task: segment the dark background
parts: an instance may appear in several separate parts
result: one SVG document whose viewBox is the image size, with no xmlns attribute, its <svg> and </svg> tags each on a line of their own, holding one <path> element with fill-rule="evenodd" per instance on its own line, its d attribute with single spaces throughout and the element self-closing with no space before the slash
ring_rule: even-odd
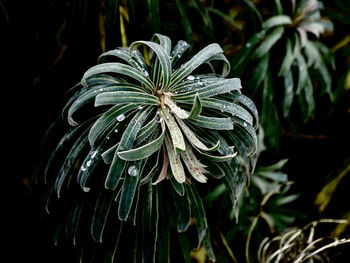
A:
<svg viewBox="0 0 350 263">
<path fill-rule="evenodd" d="M 79 8 L 71 6 L 83 1 L 2 1 L 7 11 L 0 15 L 1 20 L 2 102 L 2 129 L 6 133 L 2 135 L 3 153 L 7 157 L 3 160 L 2 179 L 3 207 L 1 215 L 5 221 L 2 225 L 4 232 L 2 240 L 10 246 L 4 248 L 11 258 L 8 262 L 20 262 L 20 260 L 34 260 L 34 262 L 63 262 L 64 252 L 50 244 L 47 231 L 48 226 L 40 221 L 42 192 L 44 188 L 41 175 L 37 173 L 42 157 L 42 140 L 48 127 L 55 119 L 64 104 L 64 95 L 67 90 L 80 80 L 81 76 L 88 68 L 96 63 L 98 57 L 101 53 L 99 25 L 99 1 L 90 1 L 85 13 L 81 13 Z M 326 101 L 321 101 L 317 109 L 316 117 L 301 129 L 299 134 L 282 134 L 279 151 L 272 149 L 264 156 L 262 161 L 269 164 L 283 158 L 290 159 L 284 170 L 295 183 L 296 191 L 302 195 L 295 205 L 302 212 L 306 214 L 307 222 L 320 217 L 313 203 L 315 197 L 325 183 L 339 173 L 349 162 L 350 136 L 350 95 L 348 91 L 342 95 L 336 105 L 331 105 Z M 350 179 L 347 175 L 339 186 L 328 209 L 321 217 L 339 218 L 349 211 L 349 193 Z M 128 43 L 142 39 L 149 40 L 152 36 L 146 7 L 138 12 L 145 15 L 130 18 L 133 22 L 127 25 Z M 106 26 L 106 50 L 121 45 L 118 19 L 113 23 Z M 179 26 L 173 21 L 180 21 L 172 17 L 173 23 L 161 24 L 171 29 L 167 33 L 171 38 L 182 39 L 186 37 Z M 194 42 L 197 47 L 207 43 L 203 42 Z"/>
</svg>

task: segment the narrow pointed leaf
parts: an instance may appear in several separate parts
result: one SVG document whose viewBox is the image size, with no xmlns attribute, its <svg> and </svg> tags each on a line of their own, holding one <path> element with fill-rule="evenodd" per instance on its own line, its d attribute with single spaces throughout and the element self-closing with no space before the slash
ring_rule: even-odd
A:
<svg viewBox="0 0 350 263">
<path fill-rule="evenodd" d="M 115 152 L 112 163 L 108 172 L 107 177 L 105 183 L 105 187 L 108 189 L 115 189 L 116 186 L 123 172 L 127 162 L 118 157 L 118 152 L 128 150 L 131 148 L 142 125 L 152 110 L 152 107 L 146 107 L 138 111 L 125 130 L 123 134 L 117 149 Z"/>
<path fill-rule="evenodd" d="M 179 196 L 174 193 L 174 191 L 172 191 L 173 195 L 173 199 L 175 207 L 176 212 L 177 230 L 180 233 L 185 232 L 188 228 L 190 224 L 191 220 L 191 207 L 189 199 L 188 194 L 184 194 L 183 196 Z"/>
<path fill-rule="evenodd" d="M 116 105 L 111 108 L 102 115 L 94 124 L 91 128 L 88 135 L 89 141 L 91 146 L 95 145 L 95 143 L 110 127 L 117 128 L 112 125 L 118 123 L 118 119 L 123 119 L 129 111 L 137 107 L 136 105 L 131 104 L 128 104 L 124 105 Z"/>
<path fill-rule="evenodd" d="M 146 93 L 127 91 L 117 91 L 115 92 L 107 92 L 100 94 L 96 96 L 95 105 L 96 106 L 115 104 L 125 104 L 132 103 L 142 105 L 158 105 L 159 102 L 157 97 Z"/>
<path fill-rule="evenodd" d="M 119 63 L 106 63 L 98 65 L 97 65 L 89 69 L 84 75 L 82 79 L 83 86 L 84 85 L 86 85 L 86 82 L 89 77 L 99 74 L 106 73 L 113 73 L 122 75 L 127 76 L 140 82 L 145 88 L 145 90 L 150 90 L 151 92 L 154 88 L 152 81 L 139 70 L 132 67 L 131 66 Z"/>
<path fill-rule="evenodd" d="M 216 130 L 232 130 L 233 128 L 233 123 L 231 119 L 229 118 L 225 118 L 209 117 L 198 115 L 196 118 L 188 120 L 190 122 L 194 124 L 204 128 Z"/>
<path fill-rule="evenodd" d="M 180 155 L 177 154 L 171 140 L 167 134 L 165 137 L 166 148 L 168 153 L 169 161 L 172 173 L 177 182 L 182 183 L 180 184 L 184 183 L 186 178 L 183 166 L 180 159 Z"/>
<path fill-rule="evenodd" d="M 111 205 L 115 197 L 115 193 L 111 192 L 105 192 L 102 190 L 99 194 L 96 203 L 94 211 L 94 213 L 91 226 L 91 233 L 94 240 L 98 242 L 102 242 L 102 236 L 105 226 Z"/>
<path fill-rule="evenodd" d="M 161 111 L 164 117 L 164 119 L 170 133 L 171 139 L 172 139 L 172 143 L 175 149 L 180 151 L 184 151 L 186 150 L 185 146 L 185 142 L 181 131 L 174 119 L 166 109 L 162 109 L 162 111 Z"/>
<path fill-rule="evenodd" d="M 268 19 L 264 22 L 262 26 L 266 31 L 268 29 L 276 26 L 287 25 L 292 23 L 292 21 L 290 17 L 285 15 L 277 15 Z"/>
<path fill-rule="evenodd" d="M 239 90 L 242 88 L 240 79 L 236 78 L 231 78 L 233 79 L 226 79 L 212 83 L 207 85 L 203 84 L 204 86 L 203 88 L 195 89 L 195 90 L 184 93 L 178 94 L 173 95 L 174 100 L 177 101 L 188 101 L 193 102 L 197 95 L 200 99 L 205 98 L 211 97 L 216 95 L 228 93 L 234 90 Z"/>
<path fill-rule="evenodd" d="M 130 47 L 130 52 L 137 48 L 141 45 L 147 45 L 151 50 L 155 52 L 159 61 L 161 67 L 162 85 L 162 89 L 163 89 L 167 88 L 170 82 L 172 73 L 170 60 L 168 55 L 166 51 L 163 47 L 156 43 L 148 41 L 135 41 Z"/>
<path fill-rule="evenodd" d="M 133 161 L 143 159 L 148 157 L 158 150 L 159 150 L 163 143 L 165 134 L 165 125 L 162 121 L 162 132 L 160 136 L 156 139 L 140 147 L 131 149 L 130 150 L 122 151 L 118 152 L 118 156 L 122 159 L 128 161 Z"/>
<path fill-rule="evenodd" d="M 128 167 L 128 171 L 125 175 L 125 178 L 123 183 L 123 187 L 120 200 L 118 211 L 118 216 L 120 220 L 126 220 L 128 216 L 132 206 L 133 200 L 135 196 L 139 180 L 141 167 L 142 163 L 142 160 L 140 160 L 135 162 L 131 162 Z M 134 174 L 133 172 L 129 173 L 130 169 L 131 168 L 136 169 L 133 171 L 137 171 L 138 174 Z"/>
<path fill-rule="evenodd" d="M 188 194 L 191 205 L 191 207 L 192 215 L 195 221 L 195 225 L 197 229 L 198 235 L 198 243 L 197 248 L 198 250 L 201 245 L 203 240 L 207 232 L 208 226 L 206 219 L 205 211 L 203 205 L 202 201 L 197 191 L 194 187 L 193 185 L 186 185 L 186 189 Z"/>
<path fill-rule="evenodd" d="M 217 150 L 220 144 L 219 140 L 217 143 L 217 144 L 210 148 L 209 148 L 203 143 L 199 140 L 195 134 L 181 119 L 177 119 L 177 121 L 179 124 L 186 137 L 190 142 L 195 147 L 205 151 L 209 151 L 209 152 Z"/>
<path fill-rule="evenodd" d="M 269 51 L 274 44 L 280 39 L 284 32 L 284 27 L 280 26 L 278 27 L 277 27 L 269 34 L 266 37 L 255 51 L 252 56 L 252 59 L 256 59 L 260 58 L 269 52 Z"/>
<path fill-rule="evenodd" d="M 182 160 L 183 160 L 188 170 L 194 179 L 201 183 L 206 183 L 207 181 L 207 177 L 204 176 L 201 169 L 201 165 L 199 161 L 196 157 L 191 150 L 191 147 L 187 146 L 187 147 L 186 151 L 181 153 Z"/>
<path fill-rule="evenodd" d="M 182 67 L 175 72 L 174 72 L 170 85 L 173 86 L 187 76 L 204 62 L 209 59 L 216 54 L 223 53 L 223 51 L 219 45 L 214 43 L 215 44 L 211 44 L 204 48 L 199 52 L 190 60 Z"/>
</svg>

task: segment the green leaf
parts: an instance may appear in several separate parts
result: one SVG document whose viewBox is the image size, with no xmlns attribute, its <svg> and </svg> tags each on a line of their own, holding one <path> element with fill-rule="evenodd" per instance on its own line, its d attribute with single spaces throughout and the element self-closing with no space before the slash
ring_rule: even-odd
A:
<svg viewBox="0 0 350 263">
<path fill-rule="evenodd" d="M 194 101 L 192 107 L 192 108 L 189 114 L 188 119 L 191 119 L 196 117 L 200 114 L 202 110 L 202 106 L 201 101 L 198 95 L 196 95 L 194 99 Z"/>
<path fill-rule="evenodd" d="M 237 103 L 232 103 L 227 101 L 211 98 L 207 98 L 202 100 L 202 104 L 204 107 L 216 109 L 222 111 L 220 112 L 225 112 L 229 113 L 233 116 L 236 116 L 247 122 L 249 125 L 253 125 L 253 118 L 249 112 L 241 106 L 236 104 Z"/>
<path fill-rule="evenodd" d="M 252 55 L 252 59 L 254 60 L 262 57 L 269 52 L 273 45 L 280 39 L 284 32 L 284 27 L 280 26 L 278 27 L 276 27 L 272 32 L 268 34 L 259 46 Z"/>
<path fill-rule="evenodd" d="M 155 52 L 159 61 L 161 68 L 162 85 L 161 90 L 163 90 L 167 88 L 170 82 L 171 78 L 172 71 L 169 56 L 166 52 L 166 51 L 163 47 L 156 43 L 148 41 L 137 41 L 131 44 L 129 52 L 131 52 L 135 49 L 139 47 L 141 44 L 146 45 L 151 48 L 151 50 Z"/>
<path fill-rule="evenodd" d="M 119 206 L 118 211 L 118 216 L 120 220 L 126 220 L 128 216 L 132 206 L 133 200 L 135 196 L 140 176 L 141 166 L 143 162 L 142 160 L 138 160 L 140 161 L 130 162 L 130 163 L 128 167 L 128 171 L 125 175 Z"/>
<path fill-rule="evenodd" d="M 177 182 L 182 183 L 180 184 L 184 183 L 186 178 L 183 166 L 181 162 L 180 157 L 176 152 L 173 145 L 171 139 L 168 137 L 170 136 L 166 134 L 165 138 L 166 148 L 168 153 L 169 161 L 172 173 Z"/>
<path fill-rule="evenodd" d="M 191 220 L 191 208 L 189 199 L 188 194 L 184 194 L 183 196 L 174 195 L 176 194 L 172 191 L 173 195 L 173 199 L 175 206 L 177 222 L 177 231 L 180 233 L 185 232 L 188 228 L 190 224 Z"/>
<path fill-rule="evenodd" d="M 204 209 L 203 204 L 199 195 L 197 191 L 194 186 L 195 185 L 185 185 L 189 198 L 191 206 L 192 215 L 195 221 L 195 225 L 197 229 L 198 235 L 198 242 L 197 249 L 199 249 L 206 234 L 208 229 L 208 226 Z"/>
<path fill-rule="evenodd" d="M 151 263 L 156 262 L 155 259 L 156 251 L 156 247 L 158 236 L 159 209 L 159 205 L 158 188 L 152 186 L 150 182 L 146 185 L 147 189 L 144 193 L 143 203 L 142 224 L 142 263 Z"/>
<path fill-rule="evenodd" d="M 72 171 L 79 157 L 86 148 L 88 146 L 87 133 L 88 130 L 85 130 L 76 141 L 70 150 L 62 166 L 56 179 L 55 185 L 55 189 L 58 197 L 60 197 L 60 194 L 61 188 L 64 182 L 67 177 Z"/>
<path fill-rule="evenodd" d="M 170 175 L 172 174 L 168 172 L 167 176 L 169 176 L 171 181 L 171 183 L 175 191 L 178 195 L 183 196 L 185 195 L 185 189 L 183 184 L 178 183 L 174 177 L 174 176 Z"/>
<path fill-rule="evenodd" d="M 107 92 L 120 91 L 126 91 L 143 92 L 143 90 L 139 87 L 135 85 L 122 83 L 118 83 L 120 84 L 99 85 L 89 89 L 81 95 L 73 102 L 69 108 L 68 113 L 68 121 L 70 125 L 76 126 L 78 123 L 73 120 L 72 116 L 77 110 L 81 108 L 85 105 L 89 103 L 94 101 L 95 97 L 100 94 Z"/>
<path fill-rule="evenodd" d="M 270 58 L 269 53 L 267 53 L 261 58 L 254 71 L 254 73 L 251 80 L 250 79 L 250 84 L 253 88 L 253 94 L 256 94 L 257 90 L 262 82 L 265 76 L 268 69 Z"/>
<path fill-rule="evenodd" d="M 294 82 L 292 72 L 291 70 L 284 75 L 284 87 L 285 87 L 284 91 L 283 106 L 283 116 L 286 118 L 289 114 L 290 109 L 293 101 L 294 95 Z"/>
<path fill-rule="evenodd" d="M 161 112 L 164 117 L 163 119 L 164 119 L 170 133 L 170 135 L 172 140 L 173 148 L 174 146 L 176 150 L 180 151 L 184 151 L 186 150 L 185 146 L 185 142 L 182 133 L 175 120 L 168 111 L 167 109 L 162 109 Z"/>
<path fill-rule="evenodd" d="M 180 40 L 177 44 L 173 49 L 170 55 L 170 59 L 172 66 L 176 65 L 176 64 L 184 54 L 184 53 L 190 49 L 190 45 L 185 41 Z M 177 0 L 177 3 L 181 1 L 179 0 Z M 192 38 L 192 31 L 191 33 L 191 40 Z"/>
<path fill-rule="evenodd" d="M 265 30 L 267 30 L 273 27 L 285 25 L 288 25 L 292 23 L 292 21 L 290 17 L 285 15 L 276 15 L 266 20 L 262 25 Z"/>
<path fill-rule="evenodd" d="M 284 57 L 282 63 L 278 76 L 283 76 L 287 74 L 291 71 L 291 67 L 295 58 L 292 46 L 292 41 L 288 38 L 287 37 L 286 44 L 286 52 Z"/>
<path fill-rule="evenodd" d="M 120 158 L 127 161 L 133 161 L 143 159 L 148 157 L 158 150 L 160 149 L 160 148 L 163 144 L 165 133 L 165 125 L 162 121 L 161 125 L 162 127 L 162 132 L 160 136 L 156 139 L 140 147 L 131 149 L 126 151 L 121 151 L 117 153 Z"/>
<path fill-rule="evenodd" d="M 308 75 L 308 70 L 306 62 L 302 54 L 298 54 L 296 57 L 298 64 L 298 73 L 299 73 L 298 77 L 298 81 L 297 85 L 296 94 L 298 94 L 298 96 L 307 83 Z"/>
<path fill-rule="evenodd" d="M 137 50 L 135 50 L 130 56 L 129 52 L 129 48 L 116 48 L 118 49 L 111 50 L 104 53 L 99 57 L 98 62 L 100 63 L 105 60 L 105 58 L 109 57 L 109 56 L 122 59 L 123 60 L 140 71 L 147 75 L 147 66 L 145 62 L 141 53 Z"/>
<path fill-rule="evenodd" d="M 189 122 L 204 128 L 218 130 L 232 130 L 233 128 L 233 123 L 231 119 L 229 118 L 225 118 L 209 117 L 198 115 L 196 118 L 188 120 Z"/>
<path fill-rule="evenodd" d="M 237 158 L 236 158 L 231 161 L 222 163 L 221 168 L 224 170 L 225 174 L 225 184 L 228 185 L 228 186 L 231 191 L 231 197 L 234 207 L 237 205 L 237 200 L 243 188 L 244 182 L 244 178 L 241 171 L 239 162 L 238 162 Z"/>
<path fill-rule="evenodd" d="M 195 180 L 196 180 L 201 183 L 206 183 L 208 178 L 203 175 L 205 165 L 201 164 L 192 151 L 190 146 L 187 145 L 186 150 L 186 151 L 181 153 L 182 160 L 183 160 L 189 172 Z"/>
<path fill-rule="evenodd" d="M 107 191 L 103 191 L 103 188 L 98 195 L 95 207 L 91 226 L 91 234 L 94 240 L 98 242 L 102 242 L 102 236 L 105 226 L 111 205 L 113 200 L 114 200 L 116 192 Z"/>
<path fill-rule="evenodd" d="M 182 130 L 186 137 L 190 142 L 195 147 L 205 151 L 216 151 L 220 144 L 220 141 L 218 141 L 216 145 L 210 148 L 209 148 L 203 143 L 199 140 L 195 134 L 181 119 L 177 118 L 177 122 L 178 122 Z"/>
<path fill-rule="evenodd" d="M 219 45 L 215 43 L 209 45 L 204 48 L 193 57 L 181 67 L 173 73 L 172 79 L 169 86 L 173 86 L 180 81 L 186 77 L 203 63 L 209 59 L 213 56 L 217 54 L 223 53 L 223 51 Z"/>
<path fill-rule="evenodd" d="M 118 125 L 119 121 L 117 120 L 121 120 L 125 118 L 127 113 L 131 110 L 137 107 L 137 105 L 131 104 L 127 104 L 125 105 L 116 105 L 111 108 L 104 113 L 94 124 L 91 128 L 88 136 L 91 147 L 92 146 L 105 134 L 108 129 L 113 128 L 115 129 Z"/>
<path fill-rule="evenodd" d="M 105 187 L 108 189 L 115 189 L 116 186 L 123 172 L 127 162 L 118 157 L 118 152 L 128 150 L 131 148 L 143 123 L 151 112 L 153 107 L 146 107 L 138 111 L 125 130 L 123 134 L 117 149 L 115 152 L 112 163 L 109 169 L 105 183 Z"/>
<path fill-rule="evenodd" d="M 144 90 L 146 90 L 153 91 L 155 87 L 154 86 L 154 85 L 147 75 L 143 72 L 128 65 L 123 64 L 119 63 L 105 63 L 103 64 L 97 65 L 89 69 L 84 75 L 82 79 L 82 83 L 85 87 L 88 78 L 95 75 L 105 73 L 112 73 L 127 76 L 138 81 L 144 86 Z"/>
<path fill-rule="evenodd" d="M 235 102 L 240 104 L 246 108 L 251 114 L 253 116 L 253 120 L 254 128 L 258 128 L 257 127 L 259 123 L 259 114 L 256 107 L 254 103 L 251 99 L 244 95 L 238 92 L 232 92 L 228 94 L 226 94 L 227 99 L 229 98 L 233 100 Z"/>
<path fill-rule="evenodd" d="M 92 148 L 82 164 L 78 174 L 77 176 L 77 180 L 83 191 L 87 192 L 90 191 L 90 188 L 86 187 L 86 184 L 89 178 L 100 162 L 101 160 L 101 154 L 100 154 L 102 149 L 100 145 L 99 147 L 95 148 L 95 147 Z"/>
<path fill-rule="evenodd" d="M 140 92 L 124 91 L 116 91 L 114 92 L 107 92 L 100 94 L 96 96 L 95 105 L 96 106 L 108 105 L 113 104 L 125 104 L 130 103 L 142 105 L 158 105 L 159 101 L 157 97 L 149 94 Z"/>
<path fill-rule="evenodd" d="M 184 102 L 188 101 L 193 102 L 197 95 L 200 99 L 205 98 L 211 97 L 216 95 L 228 93 L 235 90 L 239 90 L 242 88 L 240 79 L 236 78 L 231 78 L 233 79 L 226 79 L 205 85 L 205 83 L 203 83 L 203 88 L 196 89 L 192 91 L 187 92 L 173 95 L 173 97 L 175 101 Z"/>
</svg>

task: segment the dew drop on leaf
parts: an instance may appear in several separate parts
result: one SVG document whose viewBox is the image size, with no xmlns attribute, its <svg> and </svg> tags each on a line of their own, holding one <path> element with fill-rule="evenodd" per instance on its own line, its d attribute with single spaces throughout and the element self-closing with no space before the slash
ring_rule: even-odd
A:
<svg viewBox="0 0 350 263">
<path fill-rule="evenodd" d="M 194 76 L 190 75 L 187 77 L 187 80 L 194 80 L 196 78 Z"/>
<path fill-rule="evenodd" d="M 128 169 L 128 174 L 131 176 L 137 176 L 139 172 L 136 166 L 132 165 L 134 166 L 130 166 Z"/>
<path fill-rule="evenodd" d="M 121 122 L 122 121 L 125 119 L 125 115 L 124 114 L 120 114 L 122 115 L 117 116 L 117 121 Z"/>
</svg>

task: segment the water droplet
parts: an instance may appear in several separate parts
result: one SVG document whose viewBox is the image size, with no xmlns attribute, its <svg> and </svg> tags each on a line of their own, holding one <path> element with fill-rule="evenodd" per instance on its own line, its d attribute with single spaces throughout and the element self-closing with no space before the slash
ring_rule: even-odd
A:
<svg viewBox="0 0 350 263">
<path fill-rule="evenodd" d="M 81 171 L 85 171 L 87 169 L 83 166 L 81 166 Z"/>
<path fill-rule="evenodd" d="M 149 73 L 147 71 L 143 71 L 143 75 L 147 77 L 149 76 Z"/>
<path fill-rule="evenodd" d="M 140 110 L 144 107 L 141 105 L 137 107 L 139 108 L 138 109 Z"/>
<path fill-rule="evenodd" d="M 139 172 L 136 166 L 132 165 L 134 166 L 130 166 L 128 169 L 128 174 L 131 176 L 137 176 Z"/>
<path fill-rule="evenodd" d="M 247 42 L 249 43 L 246 43 L 245 47 L 246 45 L 246 48 L 250 48 L 251 47 L 251 43 Z"/>
<path fill-rule="evenodd" d="M 125 115 L 124 114 L 120 114 L 122 115 L 117 116 L 117 121 L 121 122 L 122 121 L 125 119 Z"/>
<path fill-rule="evenodd" d="M 86 164 L 87 167 L 91 167 L 90 166 L 92 162 L 91 160 L 88 160 Z"/>
<path fill-rule="evenodd" d="M 191 75 L 190 74 L 187 78 L 187 80 L 190 80 L 191 81 L 195 79 L 195 77 Z"/>
<path fill-rule="evenodd" d="M 95 158 L 96 154 L 97 156 L 97 151 L 93 151 L 89 154 L 91 154 L 91 159 Z"/>
<path fill-rule="evenodd" d="M 163 121 L 163 117 L 161 117 L 158 115 L 157 114 L 156 121 L 157 123 L 161 123 Z"/>
<path fill-rule="evenodd" d="M 118 129 L 115 129 L 114 132 L 117 133 L 118 133 Z"/>
<path fill-rule="evenodd" d="M 245 122 L 243 122 L 243 126 L 246 127 L 247 127 L 247 123 Z"/>
</svg>

